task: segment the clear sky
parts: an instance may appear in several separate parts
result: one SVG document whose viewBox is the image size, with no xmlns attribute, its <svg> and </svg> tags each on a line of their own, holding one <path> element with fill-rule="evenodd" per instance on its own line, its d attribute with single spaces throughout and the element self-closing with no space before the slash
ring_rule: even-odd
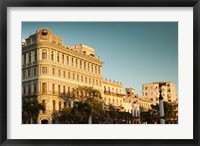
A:
<svg viewBox="0 0 200 146">
<path fill-rule="evenodd" d="M 178 22 L 22 22 L 22 39 L 27 38 L 31 34 L 35 33 L 39 28 L 46 27 L 51 29 L 54 34 L 56 34 L 64 40 L 64 44 L 67 45 L 84 44 L 94 48 L 96 53 L 104 63 L 103 68 L 103 77 L 109 79 L 117 81 L 122 82 L 124 89 L 131 87 L 135 89 L 135 93 L 142 95 L 142 84 L 157 81 L 170 81 L 176 83 L 176 90 L 178 95 Z"/>
</svg>

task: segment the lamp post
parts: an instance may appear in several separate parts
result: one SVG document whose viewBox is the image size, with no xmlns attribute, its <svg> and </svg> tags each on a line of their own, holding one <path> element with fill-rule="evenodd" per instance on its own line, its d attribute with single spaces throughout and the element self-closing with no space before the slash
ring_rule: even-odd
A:
<svg viewBox="0 0 200 146">
<path fill-rule="evenodd" d="M 159 105 L 160 119 L 160 124 L 165 124 L 164 115 L 164 107 L 163 103 L 162 90 L 162 84 L 159 84 Z"/>
</svg>

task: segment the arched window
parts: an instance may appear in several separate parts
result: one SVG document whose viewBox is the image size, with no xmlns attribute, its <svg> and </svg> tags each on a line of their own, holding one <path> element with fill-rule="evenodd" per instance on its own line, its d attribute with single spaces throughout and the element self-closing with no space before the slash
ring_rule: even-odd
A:
<svg viewBox="0 0 200 146">
<path fill-rule="evenodd" d="M 47 59 L 47 50 L 42 50 L 42 59 Z"/>
<path fill-rule="evenodd" d="M 47 91 L 47 84 L 46 83 L 42 83 L 42 93 L 46 93 Z"/>
</svg>

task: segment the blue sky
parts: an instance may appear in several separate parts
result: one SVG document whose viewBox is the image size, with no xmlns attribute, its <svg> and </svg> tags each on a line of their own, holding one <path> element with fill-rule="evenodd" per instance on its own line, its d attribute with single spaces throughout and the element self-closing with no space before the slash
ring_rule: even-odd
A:
<svg viewBox="0 0 200 146">
<path fill-rule="evenodd" d="M 52 30 L 53 33 L 56 34 L 64 40 L 65 45 L 84 44 L 94 48 L 96 53 L 104 63 L 103 70 L 103 77 L 109 79 L 121 82 L 123 83 L 123 87 L 126 88 L 130 87 L 134 88 L 136 93 L 141 95 L 142 84 L 157 81 L 170 81 L 176 83 L 176 90 L 178 95 L 178 22 L 22 22 L 22 38 L 27 38 L 31 34 L 35 33 L 35 31 L 43 27 L 46 27 Z"/>
</svg>

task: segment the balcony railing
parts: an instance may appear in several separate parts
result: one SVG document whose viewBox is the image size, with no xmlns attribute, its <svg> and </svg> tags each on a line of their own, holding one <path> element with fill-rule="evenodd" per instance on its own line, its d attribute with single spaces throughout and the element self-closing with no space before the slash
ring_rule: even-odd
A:
<svg viewBox="0 0 200 146">
<path fill-rule="evenodd" d="M 108 91 L 104 91 L 105 96 L 106 95 L 110 95 L 119 97 L 123 97 L 125 95 L 121 94 Z"/>
</svg>

